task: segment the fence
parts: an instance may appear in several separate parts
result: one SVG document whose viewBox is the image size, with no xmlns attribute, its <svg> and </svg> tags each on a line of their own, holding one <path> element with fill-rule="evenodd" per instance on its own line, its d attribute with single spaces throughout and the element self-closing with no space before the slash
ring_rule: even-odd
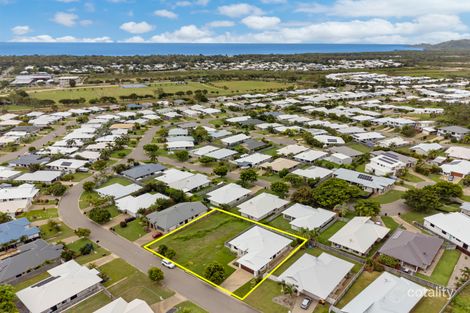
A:
<svg viewBox="0 0 470 313">
<path fill-rule="evenodd" d="M 360 270 L 355 274 L 347 285 L 342 291 L 336 298 L 336 299 L 331 305 L 329 309 L 329 312 L 336 312 L 341 313 L 341 310 L 335 307 L 335 306 L 343 297 L 349 290 L 355 282 L 363 272 L 365 268 L 365 266 L 362 266 Z"/>
<path fill-rule="evenodd" d="M 361 264 L 365 264 L 365 259 L 359 257 L 348 253 L 341 250 L 337 248 L 332 247 L 327 245 L 325 245 L 319 242 L 315 242 L 314 245 L 324 250 L 332 252 L 340 255 L 346 258 L 351 259 Z"/>
<path fill-rule="evenodd" d="M 460 293 L 461 293 L 464 288 L 470 285 L 470 280 L 467 280 L 464 284 L 457 289 L 448 300 L 441 310 L 440 309 L 439 313 L 443 313 L 447 310 L 446 309 L 450 304 L 455 297 Z"/>
</svg>

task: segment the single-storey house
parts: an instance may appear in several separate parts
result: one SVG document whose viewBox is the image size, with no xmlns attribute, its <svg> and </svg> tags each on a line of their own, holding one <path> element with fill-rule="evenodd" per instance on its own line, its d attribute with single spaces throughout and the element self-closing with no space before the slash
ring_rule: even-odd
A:
<svg viewBox="0 0 470 313">
<path fill-rule="evenodd" d="M 307 163 L 312 163 L 323 158 L 329 154 L 323 151 L 310 149 L 293 156 L 296 161 Z"/>
<path fill-rule="evenodd" d="M 148 221 L 152 228 L 165 232 L 168 232 L 177 228 L 185 224 L 206 212 L 208 209 L 205 205 L 200 202 L 182 202 L 174 205 L 164 210 L 160 211 L 156 211 L 147 215 Z"/>
<path fill-rule="evenodd" d="M 394 179 L 378 176 L 370 175 L 355 171 L 342 168 L 338 168 L 340 169 L 335 170 L 333 174 L 336 178 L 344 180 L 352 184 L 357 185 L 367 192 L 378 193 L 382 193 L 387 191 L 391 189 L 394 184 L 396 180 Z"/>
<path fill-rule="evenodd" d="M 135 217 L 137 216 L 140 209 L 148 209 L 151 205 L 155 204 L 158 199 L 168 199 L 170 198 L 159 193 L 152 194 L 150 193 L 145 193 L 135 197 L 131 195 L 126 196 L 116 200 L 115 202 L 118 210 L 128 214 Z"/>
<path fill-rule="evenodd" d="M 306 147 L 301 145 L 294 144 L 283 147 L 277 150 L 277 154 L 286 156 L 298 154 L 307 150 L 309 150 L 310 149 Z"/>
<path fill-rule="evenodd" d="M 141 186 L 140 186 L 136 184 L 123 185 L 118 183 L 115 183 L 98 189 L 96 189 L 96 192 L 102 196 L 108 196 L 113 197 L 117 199 L 124 197 L 133 193 L 141 189 Z"/>
<path fill-rule="evenodd" d="M 290 171 L 295 168 L 299 166 L 300 163 L 296 161 L 289 159 L 280 157 L 270 162 L 267 162 L 260 165 L 261 168 L 266 169 L 270 169 L 274 172 L 279 172 L 283 170 L 287 170 Z"/>
<path fill-rule="evenodd" d="M 270 266 L 274 264 L 279 256 L 283 255 L 289 248 L 292 240 L 286 237 L 259 226 L 254 226 L 225 244 L 232 252 L 237 253 L 239 258 L 234 262 L 234 265 L 251 273 L 257 278 L 270 268 Z"/>
<path fill-rule="evenodd" d="M 25 173 L 21 175 L 14 180 L 18 181 L 21 181 L 29 183 L 41 183 L 50 184 L 59 179 L 63 174 L 61 171 L 40 170 L 35 172 L 29 173 Z"/>
<path fill-rule="evenodd" d="M 58 159 L 47 164 L 46 166 L 51 169 L 53 170 L 57 170 L 69 173 L 74 173 L 78 170 L 84 167 L 88 162 L 88 161 L 72 159 Z"/>
<path fill-rule="evenodd" d="M 305 169 L 297 169 L 292 172 L 293 174 L 301 176 L 306 178 L 307 179 L 317 179 L 324 180 L 334 175 L 332 170 L 316 166 L 312 166 Z"/>
<path fill-rule="evenodd" d="M 282 199 L 275 195 L 267 193 L 260 193 L 260 194 L 238 205 L 239 211 L 241 214 L 243 216 L 251 219 L 257 221 L 261 220 L 272 214 L 279 212 L 286 207 L 290 201 Z"/>
<path fill-rule="evenodd" d="M 225 205 L 232 206 L 248 198 L 251 192 L 251 190 L 244 188 L 239 185 L 234 183 L 230 183 L 210 192 L 206 194 L 208 200 L 214 205 Z"/>
<path fill-rule="evenodd" d="M 459 146 L 450 146 L 445 152 L 446 155 L 451 158 L 457 159 L 470 160 L 470 148 Z"/>
<path fill-rule="evenodd" d="M 152 313 L 154 312 L 150 306 L 144 301 L 140 299 L 135 299 L 129 302 L 120 297 L 102 307 L 93 313 Z"/>
<path fill-rule="evenodd" d="M 288 220 L 290 225 L 292 229 L 298 231 L 304 228 L 310 230 L 317 230 L 321 231 L 327 227 L 336 219 L 336 213 L 325 209 L 319 208 L 314 208 L 310 206 L 297 203 L 282 212 L 283 217 Z"/>
<path fill-rule="evenodd" d="M 18 219 L 7 222 L 0 224 L 0 251 L 10 247 L 14 247 L 21 242 L 26 242 L 34 240 L 40 237 L 40 231 L 38 227 L 32 226 L 28 219 L 23 217 Z"/>
<path fill-rule="evenodd" d="M 368 217 L 354 217 L 350 221 L 331 237 L 329 239 L 333 246 L 351 253 L 361 256 L 366 256 L 369 251 L 375 243 L 383 239 L 391 229 L 376 224 Z"/>
<path fill-rule="evenodd" d="M 454 160 L 449 163 L 443 164 L 439 167 L 441 167 L 443 173 L 448 176 L 459 177 L 463 177 L 469 174 L 470 174 L 470 161 L 464 160 Z"/>
<path fill-rule="evenodd" d="M 439 251 L 444 241 L 444 240 L 436 237 L 408 231 L 400 229 L 397 229 L 394 234 L 390 237 L 380 249 L 379 253 L 392 257 L 399 260 L 402 268 L 415 272 L 419 270 L 426 270 L 431 265 Z"/>
<path fill-rule="evenodd" d="M 154 175 L 158 175 L 162 173 L 166 168 L 165 166 L 155 163 L 147 163 L 145 164 L 140 164 L 122 172 L 120 174 L 124 176 L 134 180 L 140 180 Z"/>
<path fill-rule="evenodd" d="M 260 153 L 253 153 L 253 154 L 242 157 L 233 161 L 238 166 L 243 168 L 250 167 L 254 167 L 271 159 L 272 157 L 269 155 L 264 154 Z"/>
<path fill-rule="evenodd" d="M 462 140 L 465 136 L 466 134 L 470 133 L 470 129 L 464 127 L 458 126 L 450 126 L 446 127 L 438 128 L 438 132 L 437 132 L 439 136 L 450 136 L 458 140 Z"/>
<path fill-rule="evenodd" d="M 424 218 L 424 227 L 441 237 L 456 245 L 460 249 L 470 255 L 470 216 L 459 212 L 454 212 L 445 214 L 441 213 L 435 214 Z"/>
<path fill-rule="evenodd" d="M 222 143 L 227 146 L 235 146 L 235 145 L 243 143 L 243 142 L 251 137 L 241 133 L 242 134 L 238 134 L 231 136 L 223 138 L 221 140 Z"/>
<path fill-rule="evenodd" d="M 34 313 L 46 313 L 65 310 L 68 307 L 99 291 L 102 279 L 96 269 L 90 269 L 84 265 L 79 265 L 76 261 L 71 260 L 47 271 L 51 276 L 39 282 L 16 293 L 17 297 L 24 305 L 29 312 Z"/>
<path fill-rule="evenodd" d="M 322 300 L 332 303 L 334 299 L 329 298 L 345 281 L 348 275 L 354 266 L 354 264 L 324 252 L 319 255 L 318 257 L 305 253 L 277 278 L 288 285 L 292 286 L 298 293 L 313 298 L 311 299 Z"/>
<path fill-rule="evenodd" d="M 33 165 L 37 164 L 40 165 L 44 165 L 50 162 L 50 158 L 39 155 L 33 154 L 29 154 L 27 155 L 23 155 L 14 160 L 10 161 L 9 162 L 9 166 L 16 167 L 30 167 L 28 166 Z"/>
</svg>

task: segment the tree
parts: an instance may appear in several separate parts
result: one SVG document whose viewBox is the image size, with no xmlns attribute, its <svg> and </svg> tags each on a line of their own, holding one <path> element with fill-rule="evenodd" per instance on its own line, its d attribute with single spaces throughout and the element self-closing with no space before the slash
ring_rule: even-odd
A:
<svg viewBox="0 0 470 313">
<path fill-rule="evenodd" d="M 93 191 L 96 185 L 93 181 L 88 181 L 83 184 L 83 189 L 88 192 L 89 192 Z"/>
<path fill-rule="evenodd" d="M 0 285 L 0 312 L 10 313 L 14 313 L 18 312 L 18 311 L 15 304 L 15 295 L 14 288 L 10 285 L 5 285 Z"/>
<path fill-rule="evenodd" d="M 91 233 L 90 229 L 86 228 L 77 228 L 74 232 L 78 237 L 83 238 L 87 238 L 89 237 Z"/>
<path fill-rule="evenodd" d="M 8 214 L 4 212 L 0 212 L 0 224 L 11 221 L 12 219 L 12 217 Z"/>
<path fill-rule="evenodd" d="M 48 193 L 53 195 L 54 196 L 63 196 L 65 192 L 67 189 L 68 188 L 59 182 L 55 182 L 47 188 L 47 191 Z"/>
<path fill-rule="evenodd" d="M 361 191 L 359 187 L 351 185 L 345 181 L 335 178 L 323 182 L 313 189 L 312 196 L 316 204 L 324 208 L 333 209 L 337 205 L 342 204 L 359 195 Z"/>
<path fill-rule="evenodd" d="M 416 129 L 412 126 L 406 125 L 402 127 L 400 131 L 401 134 L 406 137 L 414 137 L 416 134 Z"/>
<path fill-rule="evenodd" d="M 456 184 L 449 182 L 445 181 L 441 181 L 431 186 L 430 187 L 437 195 L 440 199 L 440 200 L 444 202 L 448 202 L 453 198 L 458 198 L 462 196 L 463 192 L 462 187 Z"/>
<path fill-rule="evenodd" d="M 107 161 L 103 160 L 96 160 L 91 166 L 94 170 L 99 171 L 104 170 L 107 166 Z"/>
<path fill-rule="evenodd" d="M 151 267 L 148 271 L 148 275 L 149 279 L 153 281 L 158 282 L 162 281 L 164 278 L 164 274 L 162 270 L 160 268 L 156 267 Z"/>
<path fill-rule="evenodd" d="M 228 167 L 224 165 L 219 165 L 213 169 L 214 174 L 215 174 L 221 177 L 226 176 L 226 175 L 228 172 Z"/>
<path fill-rule="evenodd" d="M 60 224 L 56 221 L 52 219 L 49 219 L 47 225 L 48 229 L 55 232 L 59 232 L 61 229 Z"/>
<path fill-rule="evenodd" d="M 288 181 L 294 188 L 302 186 L 305 182 L 304 178 L 298 175 L 291 173 L 284 177 L 284 180 Z"/>
<path fill-rule="evenodd" d="M 463 185 L 467 187 L 470 186 L 470 175 L 466 175 L 462 180 Z"/>
<path fill-rule="evenodd" d="M 189 158 L 189 152 L 185 150 L 178 150 L 180 151 L 175 151 L 174 154 L 179 161 L 182 162 L 187 161 Z"/>
<path fill-rule="evenodd" d="M 313 200 L 312 195 L 313 189 L 307 186 L 303 186 L 296 190 L 291 196 L 291 200 L 294 202 L 300 203 L 306 205 L 308 205 L 313 204 Z"/>
<path fill-rule="evenodd" d="M 273 182 L 270 187 L 273 192 L 282 197 L 285 197 L 286 195 L 289 191 L 289 187 L 286 183 L 279 181 L 277 182 Z"/>
<path fill-rule="evenodd" d="M 281 170 L 278 173 L 279 177 L 282 178 L 283 178 L 289 174 L 289 170 L 285 168 Z"/>
<path fill-rule="evenodd" d="M 147 144 L 143 146 L 143 148 L 146 154 L 149 158 L 151 162 L 155 162 L 157 158 L 159 149 L 158 145 L 154 144 Z"/>
<path fill-rule="evenodd" d="M 427 187 L 420 189 L 411 189 L 407 190 L 403 196 L 407 205 L 414 210 L 420 212 L 427 212 L 435 210 L 441 208 L 442 204 L 439 197 L 433 189 Z"/>
<path fill-rule="evenodd" d="M 248 168 L 250 169 L 245 169 L 240 172 L 240 180 L 241 180 L 243 184 L 253 183 L 253 182 L 257 181 L 258 177 L 257 173 L 254 169 Z"/>
<path fill-rule="evenodd" d="M 215 161 L 215 159 L 211 157 L 207 156 L 202 156 L 197 160 L 201 163 L 204 164 L 208 164 Z"/>
<path fill-rule="evenodd" d="M 355 207 L 354 207 L 356 215 L 361 216 L 377 216 L 380 212 L 380 203 L 376 201 L 368 200 L 359 200 L 355 205 Z"/>
<path fill-rule="evenodd" d="M 102 224 L 106 223 L 107 222 L 111 219 L 111 215 L 109 211 L 107 209 L 99 207 L 94 207 L 96 208 L 91 209 L 88 214 L 89 218 L 97 223 Z"/>
<path fill-rule="evenodd" d="M 199 144 L 200 143 L 206 141 L 208 141 L 210 138 L 208 131 L 204 128 L 200 126 L 197 126 L 192 132 L 192 136 L 195 140 L 195 142 Z"/>
<path fill-rule="evenodd" d="M 217 263 L 212 263 L 207 266 L 205 270 L 204 277 L 210 281 L 216 284 L 220 284 L 224 281 L 225 277 L 225 270 L 222 265 L 221 265 Z"/>
<path fill-rule="evenodd" d="M 92 243 L 87 243 L 81 247 L 80 250 L 80 254 L 83 255 L 89 255 L 94 249 L 94 247 Z"/>
</svg>

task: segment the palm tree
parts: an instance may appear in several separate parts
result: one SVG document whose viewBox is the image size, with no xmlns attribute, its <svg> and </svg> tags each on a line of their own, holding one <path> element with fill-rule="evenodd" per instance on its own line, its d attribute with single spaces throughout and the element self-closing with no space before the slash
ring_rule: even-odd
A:
<svg viewBox="0 0 470 313">
<path fill-rule="evenodd" d="M 310 244 L 312 242 L 316 242 L 318 237 L 320 233 L 319 232 L 316 228 L 311 230 L 303 227 L 303 228 L 300 229 L 301 238 L 302 237 L 308 240 L 308 244 Z"/>
</svg>

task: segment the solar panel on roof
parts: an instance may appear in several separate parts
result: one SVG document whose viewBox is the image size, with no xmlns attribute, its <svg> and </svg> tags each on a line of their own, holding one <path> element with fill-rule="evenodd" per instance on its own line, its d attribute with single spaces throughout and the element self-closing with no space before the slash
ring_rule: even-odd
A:
<svg viewBox="0 0 470 313">
<path fill-rule="evenodd" d="M 385 152 L 384 154 L 383 152 L 383 155 L 394 159 L 398 159 L 398 156 L 389 152 Z"/>
<path fill-rule="evenodd" d="M 67 162 L 62 162 L 61 165 L 64 166 L 68 166 L 72 165 L 72 162 L 66 161 Z"/>
<path fill-rule="evenodd" d="M 371 176 L 363 174 L 359 174 L 358 177 L 360 179 L 366 180 L 368 181 L 372 181 L 373 179 Z"/>
</svg>

